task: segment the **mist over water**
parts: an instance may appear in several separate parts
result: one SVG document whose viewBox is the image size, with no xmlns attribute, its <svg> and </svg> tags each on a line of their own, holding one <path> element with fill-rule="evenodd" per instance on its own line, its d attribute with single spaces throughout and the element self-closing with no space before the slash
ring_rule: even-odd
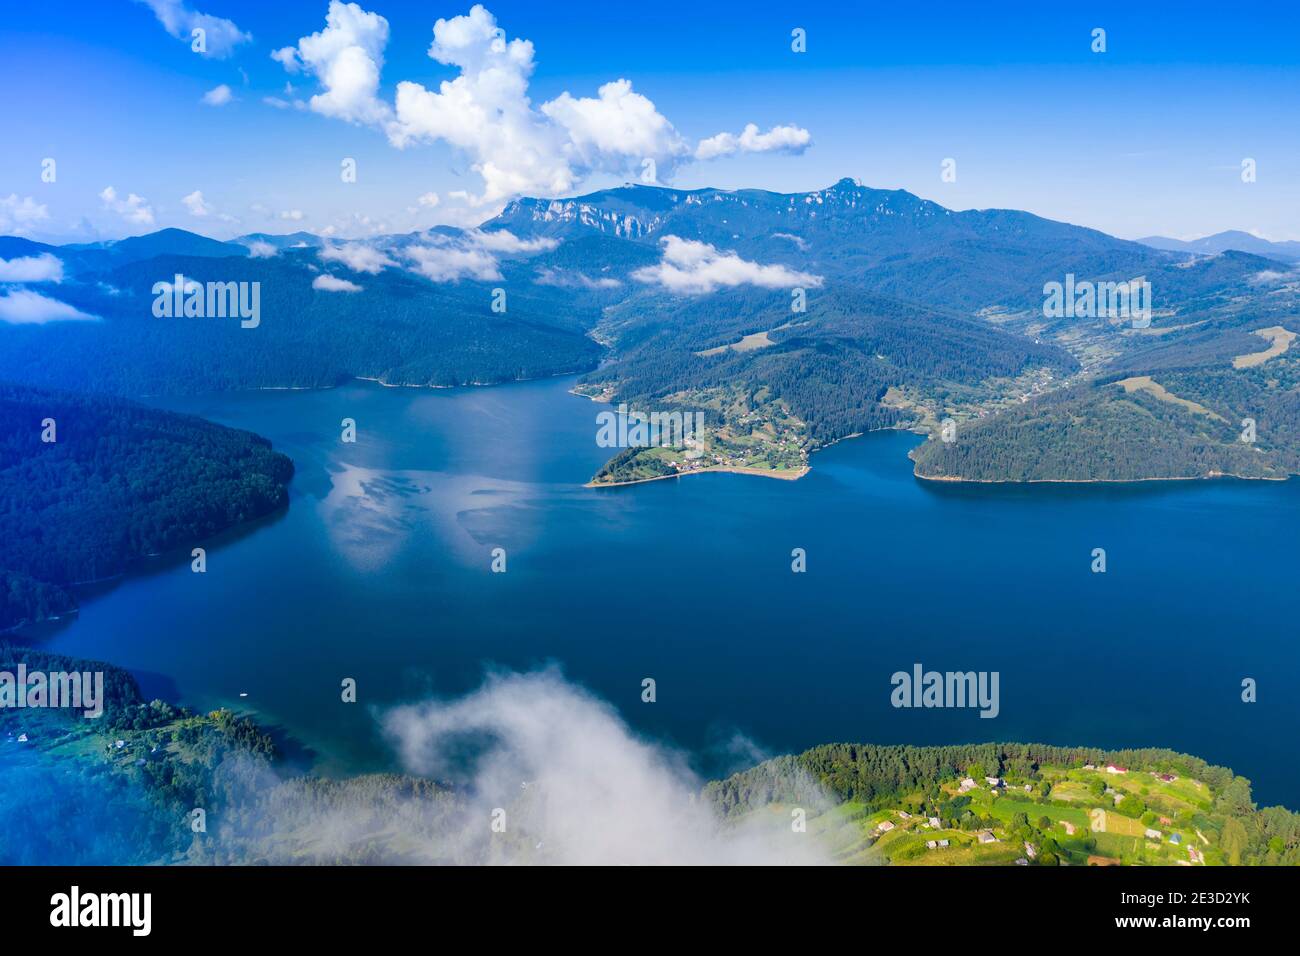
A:
<svg viewBox="0 0 1300 956">
<path fill-rule="evenodd" d="M 1187 482 L 1125 486 L 957 487 L 917 483 L 905 454 L 918 437 L 887 432 L 841 443 L 813 457 L 813 472 L 797 483 L 718 473 L 608 490 L 582 488 L 609 453 L 596 445 L 598 404 L 570 395 L 568 378 L 481 389 L 390 389 L 359 382 L 328 391 L 266 391 L 169 402 L 169 407 L 258 432 L 295 460 L 288 512 L 208 543 L 208 573 L 191 574 L 187 561 L 165 560 L 84 602 L 81 613 L 47 639 L 48 650 L 118 663 L 140 674 L 146 693 L 168 694 L 191 706 L 244 708 L 303 743 L 324 773 L 402 767 L 379 717 L 395 707 L 471 694 L 492 668 L 526 672 L 551 664 L 609 706 L 637 735 L 681 749 L 694 772 L 707 776 L 735 771 L 761 752 L 788 752 L 831 741 L 929 744 L 1011 739 L 1108 747 L 1167 746 L 1227 765 L 1254 782 L 1257 801 L 1300 807 L 1300 777 L 1290 737 L 1269 729 L 1300 725 L 1300 701 L 1288 691 L 1300 654 L 1289 634 L 1300 609 L 1293 531 L 1300 516 L 1300 483 Z M 1000 712 L 990 721 L 971 709 L 894 709 L 889 676 L 920 662 L 927 670 L 1000 671 Z M 1259 703 L 1240 702 L 1243 677 L 1259 680 Z M 357 420 L 357 444 L 338 441 L 344 417 Z M 808 573 L 791 574 L 791 549 L 806 549 Z M 359 704 L 340 702 L 340 683 L 357 680 Z M 1091 574 L 1091 551 L 1106 548 L 1108 573 Z M 508 572 L 490 573 L 491 551 L 506 549 Z M 646 677 L 657 681 L 656 703 L 640 700 Z"/>
</svg>

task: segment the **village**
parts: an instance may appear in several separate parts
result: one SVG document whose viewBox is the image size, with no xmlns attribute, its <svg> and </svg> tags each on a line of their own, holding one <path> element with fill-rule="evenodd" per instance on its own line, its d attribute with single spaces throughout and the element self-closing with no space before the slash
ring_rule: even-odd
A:
<svg viewBox="0 0 1300 956">
<path fill-rule="evenodd" d="M 1036 779 L 972 774 L 942 784 L 928 793 L 917 793 L 891 807 L 869 811 L 850 802 L 816 819 L 816 826 L 845 862 L 905 865 L 1047 865 L 1076 866 L 1149 865 L 1201 866 L 1222 863 L 1218 850 L 1196 824 L 1196 817 L 1210 805 L 1211 793 L 1204 783 L 1161 770 L 1138 771 L 1114 763 L 1071 768 L 1042 768 Z"/>
</svg>

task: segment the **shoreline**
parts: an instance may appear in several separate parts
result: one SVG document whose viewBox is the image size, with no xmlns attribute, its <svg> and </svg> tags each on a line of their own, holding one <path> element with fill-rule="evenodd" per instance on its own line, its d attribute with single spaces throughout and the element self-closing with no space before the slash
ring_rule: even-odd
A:
<svg viewBox="0 0 1300 956">
<path fill-rule="evenodd" d="M 772 478 L 785 481 L 796 481 L 810 472 L 811 466 L 805 466 L 796 472 L 780 473 L 761 469 L 749 468 L 742 466 L 715 466 L 707 468 L 667 475 L 661 475 L 623 481 L 601 482 L 590 481 L 584 484 L 583 488 L 609 488 L 622 487 L 657 481 L 683 478 L 698 474 L 711 473 L 723 473 L 749 475 Z"/>
<path fill-rule="evenodd" d="M 1211 481 L 1229 479 L 1244 481 L 1263 481 L 1286 482 L 1295 476 L 1272 477 L 1266 476 L 1246 476 L 1230 473 L 1215 473 L 1193 476 L 1166 476 L 1142 478 L 1126 478 L 1118 479 L 1106 478 L 1084 479 L 1051 478 L 1043 479 L 979 479 L 956 476 L 934 476 L 921 474 L 914 464 L 913 475 L 916 479 L 926 482 L 957 484 L 986 484 L 1011 485 L 1056 484 L 1067 485 L 1100 484 L 1131 484 L 1161 482 Z"/>
</svg>

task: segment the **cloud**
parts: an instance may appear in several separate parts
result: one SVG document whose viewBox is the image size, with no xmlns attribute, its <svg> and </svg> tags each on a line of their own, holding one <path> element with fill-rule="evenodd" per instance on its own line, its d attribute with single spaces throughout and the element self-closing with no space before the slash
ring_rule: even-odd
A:
<svg viewBox="0 0 1300 956">
<path fill-rule="evenodd" d="M 9 260 L 0 259 L 0 282 L 18 283 L 37 282 L 61 282 L 63 278 L 63 262 L 51 253 L 44 253 L 37 256 L 16 258 Z"/>
<path fill-rule="evenodd" d="M 719 134 L 694 149 L 647 97 L 633 90 L 631 81 L 622 77 L 599 86 L 596 97 L 576 97 L 566 91 L 535 109 L 528 94 L 530 79 L 536 67 L 534 45 L 526 39 L 509 39 L 492 14 L 480 4 L 465 15 L 435 21 L 428 57 L 459 72 L 433 89 L 411 80 L 398 81 L 392 106 L 378 96 L 389 22 L 355 4 L 332 0 L 325 29 L 271 55 L 289 71 L 313 74 L 323 90 L 308 103 L 313 112 L 379 128 L 398 149 L 421 143 L 445 142 L 465 153 L 484 183 L 481 195 L 464 194 L 463 201 L 478 207 L 497 204 L 520 194 L 551 196 L 572 192 L 579 182 L 595 173 L 667 179 L 702 148 L 707 156 L 777 150 L 800 151 L 811 141 L 807 131 L 789 125 L 762 132 L 752 123 L 739 135 Z"/>
<path fill-rule="evenodd" d="M 594 280 L 582 272 L 561 270 L 550 267 L 544 267 L 537 272 L 535 281 L 539 284 L 561 287 L 571 287 L 593 289 L 607 289 L 621 287 L 622 281 L 611 277 L 604 277 Z"/>
<path fill-rule="evenodd" d="M 154 223 L 154 215 L 152 209 L 144 198 L 130 192 L 125 200 L 119 199 L 114 187 L 109 185 L 99 194 L 105 209 L 114 212 L 130 223 L 150 225 Z"/>
<path fill-rule="evenodd" d="M 26 233 L 30 224 L 49 218 L 47 207 L 37 202 L 29 196 L 20 198 L 16 193 L 5 197 L 0 197 L 0 233 L 21 235 Z"/>
<path fill-rule="evenodd" d="M 538 863 L 557 865 L 736 865 L 829 863 L 829 854 L 813 833 L 794 833 L 789 815 L 759 814 L 726 825 L 700 795 L 702 784 L 680 754 L 634 735 L 612 707 L 569 682 L 553 669 L 533 673 L 491 675 L 480 689 L 462 699 L 398 707 L 383 715 L 382 728 L 409 772 L 452 781 L 464 801 L 463 826 L 447 837 L 460 840 L 457 857 L 503 864 Z M 812 817 L 830 803 L 807 782 L 801 789 L 810 795 L 804 806 Z M 504 811 L 505 832 L 494 834 L 490 826 L 498 809 Z"/>
<path fill-rule="evenodd" d="M 298 209 L 285 210 L 278 213 L 278 218 L 282 220 L 295 221 L 300 221 L 304 219 L 304 213 Z"/>
<path fill-rule="evenodd" d="M 484 249 L 439 244 L 407 246 L 402 253 L 414 263 L 414 271 L 434 281 L 451 281 L 468 278 L 484 281 L 498 280 L 502 278 L 496 257 Z"/>
<path fill-rule="evenodd" d="M 96 317 L 85 313 L 67 304 L 25 289 L 16 289 L 0 296 L 0 321 L 15 324 L 43 324 L 56 321 L 77 320 L 96 320 Z"/>
<path fill-rule="evenodd" d="M 331 292 L 347 292 L 351 293 L 362 291 L 362 287 L 350 281 L 329 275 L 319 275 L 312 281 L 312 289 Z"/>
<path fill-rule="evenodd" d="M 431 208 L 438 206 L 440 202 L 440 198 L 436 192 L 426 192 L 418 197 L 417 201 L 420 206 Z"/>
<path fill-rule="evenodd" d="M 340 262 L 355 272 L 378 274 L 383 268 L 398 265 L 384 251 L 362 243 L 350 243 L 334 246 L 327 246 L 319 250 L 318 255 L 321 260 Z"/>
<path fill-rule="evenodd" d="M 489 231 L 470 230 L 465 233 L 465 240 L 474 245 L 487 250 L 508 254 L 517 253 L 529 253 L 554 249 L 559 245 L 558 240 L 552 238 L 522 239 L 503 229 Z"/>
<path fill-rule="evenodd" d="M 248 246 L 250 258 L 271 258 L 277 256 L 279 251 L 273 244 L 260 240 L 253 240 Z"/>
<path fill-rule="evenodd" d="M 759 153 L 772 152 L 801 153 L 811 145 L 811 134 L 805 129 L 793 125 L 775 126 L 765 133 L 761 132 L 756 124 L 749 123 L 739 136 L 724 132 L 701 141 L 695 151 L 695 159 L 706 160 L 733 155 L 737 153 Z"/>
<path fill-rule="evenodd" d="M 804 238 L 797 235 L 788 233 L 777 232 L 772 234 L 772 238 L 783 239 L 792 243 L 799 249 L 803 251 L 807 250 L 809 244 Z"/>
<path fill-rule="evenodd" d="M 206 92 L 201 98 L 201 102 L 206 105 L 217 107 L 225 105 L 232 101 L 233 95 L 231 88 L 225 84 L 221 84 Z"/>
<path fill-rule="evenodd" d="M 660 240 L 664 248 L 661 262 L 657 265 L 644 267 L 633 272 L 632 277 L 638 281 L 659 285 L 670 291 L 686 294 L 709 293 L 720 287 L 751 285 L 766 288 L 816 287 L 821 285 L 821 277 L 791 270 L 782 265 L 764 265 L 742 259 L 734 253 L 721 252 L 709 244 L 669 235 Z"/>
<path fill-rule="evenodd" d="M 558 240 L 548 238 L 522 239 L 505 229 L 488 231 L 471 229 L 454 236 L 436 233 L 429 235 L 423 244 L 412 244 L 402 250 L 402 254 L 414 264 L 414 271 L 434 281 L 454 281 L 464 278 L 486 281 L 502 279 L 498 257 L 526 254 L 553 249 L 558 245 Z"/>
<path fill-rule="evenodd" d="M 201 191 L 197 190 L 181 198 L 182 202 L 192 216 L 199 217 L 207 217 L 212 211 L 211 207 L 205 202 Z"/>
<path fill-rule="evenodd" d="M 244 32 L 231 20 L 212 16 L 193 10 L 181 0 L 138 0 L 152 10 L 159 21 L 170 35 L 192 45 L 194 41 L 194 30 L 199 29 L 203 31 L 204 49 L 197 51 L 207 57 L 223 59 L 229 56 L 237 45 L 253 40 L 251 34 Z"/>
<path fill-rule="evenodd" d="M 389 120 L 392 110 L 377 97 L 384 48 L 389 37 L 388 21 L 378 14 L 366 12 L 356 4 L 332 0 L 328 9 L 325 29 L 300 40 L 296 47 L 286 47 L 275 51 L 270 55 L 291 72 L 305 71 L 315 75 L 324 91 L 309 100 L 309 108 L 323 115 L 351 122 L 370 124 L 383 123 Z"/>
</svg>

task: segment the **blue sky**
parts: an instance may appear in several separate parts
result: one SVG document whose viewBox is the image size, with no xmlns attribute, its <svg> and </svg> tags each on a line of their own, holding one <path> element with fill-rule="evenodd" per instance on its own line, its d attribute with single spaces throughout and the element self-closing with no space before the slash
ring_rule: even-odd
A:
<svg viewBox="0 0 1300 956">
<path fill-rule="evenodd" d="M 658 2 L 651 4 L 489 2 L 473 24 L 496 23 L 509 41 L 530 40 L 527 68 L 505 79 L 526 82 L 526 90 L 501 91 L 498 67 L 466 21 L 451 63 L 429 58 L 435 20 L 469 15 L 469 3 L 368 1 L 356 13 L 382 16 L 387 24 L 378 86 L 370 93 L 349 85 L 366 63 L 334 56 L 367 34 L 349 28 L 335 34 L 321 56 L 298 41 L 326 28 L 327 0 L 150 0 L 56 1 L 10 7 L 0 43 L 6 90 L 0 153 L 0 230 L 57 240 L 115 237 L 175 225 L 216 236 L 302 228 L 345 236 L 480 221 L 516 192 L 570 194 L 636 177 L 647 154 L 656 159 L 658 179 L 676 185 L 811 190 L 851 175 L 874 187 L 904 188 L 954 208 L 1016 207 L 1131 238 L 1155 233 L 1187 237 L 1238 227 L 1275 239 L 1300 239 L 1300 95 L 1296 12 L 1291 4 L 871 4 Z M 192 53 L 184 27 L 198 14 L 229 20 L 244 37 L 223 56 Z M 439 82 L 474 79 L 468 101 L 438 100 Z M 719 158 L 695 160 L 701 141 L 726 133 Z M 399 81 L 433 98 L 397 109 Z M 603 83 L 630 80 L 630 96 L 598 95 Z M 357 182 L 343 183 L 339 165 L 345 156 L 357 160 Z M 221 106 L 203 103 L 204 94 L 225 85 L 231 94 Z M 345 77 L 332 101 L 313 106 L 312 97 L 330 92 L 330 78 Z M 56 182 L 41 182 L 41 161 L 57 160 Z M 956 159 L 956 182 L 940 181 L 943 159 Z M 1095 27 L 1106 29 L 1106 53 L 1090 50 Z M 807 52 L 790 50 L 794 28 L 806 30 Z M 1257 162 L 1257 182 L 1241 182 L 1244 158 Z M 473 108 L 502 119 L 475 124 Z M 749 149 L 736 138 L 753 123 Z"/>
</svg>

